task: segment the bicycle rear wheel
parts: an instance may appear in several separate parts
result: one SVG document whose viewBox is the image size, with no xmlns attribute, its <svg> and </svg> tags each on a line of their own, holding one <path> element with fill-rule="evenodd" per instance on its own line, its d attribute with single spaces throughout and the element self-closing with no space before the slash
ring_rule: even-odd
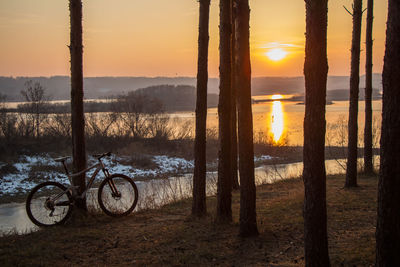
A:
<svg viewBox="0 0 400 267">
<path fill-rule="evenodd" d="M 102 181 L 99 187 L 98 192 L 98 201 L 101 208 L 106 214 L 110 216 L 117 217 L 125 216 L 132 212 L 136 206 L 138 199 L 138 191 L 136 186 L 132 179 L 122 174 L 114 174 Z"/>
<path fill-rule="evenodd" d="M 26 211 L 29 218 L 36 226 L 50 226 L 62 224 L 68 219 L 71 214 L 72 208 L 72 200 L 71 195 L 63 185 L 57 182 L 44 182 L 33 188 L 29 194 L 26 201 Z"/>
</svg>

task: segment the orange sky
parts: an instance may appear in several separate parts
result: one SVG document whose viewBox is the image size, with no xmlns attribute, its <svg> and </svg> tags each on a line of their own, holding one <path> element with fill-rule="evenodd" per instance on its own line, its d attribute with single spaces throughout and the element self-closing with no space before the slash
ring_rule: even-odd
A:
<svg viewBox="0 0 400 267">
<path fill-rule="evenodd" d="M 83 0 L 84 10 L 84 76 L 196 76 L 198 13 L 198 2 L 194 0 Z M 67 0 L 0 0 L 0 76 L 36 76 L 69 75 L 69 14 Z M 251 55 L 253 76 L 300 76 L 303 72 L 304 52 L 305 8 L 303 0 L 250 0 L 251 10 Z M 328 40 L 329 75 L 349 75 L 352 17 L 344 10 L 343 5 L 351 7 L 352 0 L 330 0 L 329 5 Z M 374 72 L 381 72 L 383 61 L 387 10 L 387 1 L 376 0 L 374 13 Z M 210 24 L 210 39 L 209 72 L 211 77 L 218 77 L 218 0 L 212 0 Z M 278 62 L 268 59 L 265 54 L 270 48 L 275 46 L 282 47 L 289 53 L 286 58 Z M 363 22 L 361 72 L 364 73 L 365 33 L 365 12 Z"/>
</svg>

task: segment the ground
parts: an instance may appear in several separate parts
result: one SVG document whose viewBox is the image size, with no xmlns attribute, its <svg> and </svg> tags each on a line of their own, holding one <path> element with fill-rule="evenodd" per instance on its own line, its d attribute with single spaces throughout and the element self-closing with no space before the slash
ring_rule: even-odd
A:
<svg viewBox="0 0 400 267">
<path fill-rule="evenodd" d="M 173 203 L 156 210 L 148 210 L 135 213 L 125 218 L 116 219 L 96 214 L 89 215 L 80 222 L 63 226 L 47 229 L 24 235 L 11 235 L 0 238 L 0 266 L 63 266 L 67 265 L 92 266 L 206 266 L 303 266 L 303 228 L 302 207 L 304 190 L 301 179 L 291 179 L 271 184 L 259 186 L 257 190 L 257 206 L 258 226 L 260 233 L 258 237 L 243 239 L 238 236 L 239 192 L 233 193 L 233 223 L 226 225 L 219 225 L 214 222 L 216 200 L 214 196 L 207 199 L 208 216 L 202 220 L 190 217 L 191 203 L 190 199 Z M 329 250 L 332 266 L 370 266 L 374 265 L 375 249 L 375 233 L 377 177 L 359 177 L 359 187 L 352 189 L 344 189 L 344 176 L 329 176 L 327 182 L 327 195 Z"/>
</svg>

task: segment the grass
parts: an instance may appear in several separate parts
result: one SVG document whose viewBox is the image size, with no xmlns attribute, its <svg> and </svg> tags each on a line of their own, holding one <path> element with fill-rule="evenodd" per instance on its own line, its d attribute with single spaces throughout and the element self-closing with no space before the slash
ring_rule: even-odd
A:
<svg viewBox="0 0 400 267">
<path fill-rule="evenodd" d="M 4 165 L 0 167 L 0 176 L 9 174 L 13 174 L 18 172 L 18 170 L 13 164 L 7 163 L 5 164 Z"/>
<path fill-rule="evenodd" d="M 0 238 L 0 266 L 53 266 L 75 265 L 86 266 L 180 266 L 184 265 L 195 266 L 303 266 L 303 220 L 302 216 L 303 184 L 300 179 L 290 179 L 273 184 L 258 186 L 257 191 L 257 215 L 260 234 L 257 238 L 241 239 L 238 234 L 239 193 L 233 193 L 233 223 L 226 225 L 215 224 L 216 197 L 208 197 L 207 204 L 209 215 L 202 220 L 190 217 L 191 203 L 190 199 L 170 204 L 156 210 L 145 210 L 124 218 L 115 219 L 100 215 L 89 215 L 80 223 L 47 229 L 24 235 L 13 234 Z M 359 177 L 359 187 L 352 189 L 344 189 L 344 176 L 330 176 L 327 181 L 328 221 L 329 249 L 332 266 L 369 266 L 374 264 L 375 250 L 376 193 L 377 185 L 377 177 Z"/>
</svg>

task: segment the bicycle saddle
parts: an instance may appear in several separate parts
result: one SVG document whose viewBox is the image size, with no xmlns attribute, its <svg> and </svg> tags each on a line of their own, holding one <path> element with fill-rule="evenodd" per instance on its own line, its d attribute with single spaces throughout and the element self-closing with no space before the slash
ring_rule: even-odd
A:
<svg viewBox="0 0 400 267">
<path fill-rule="evenodd" d="M 55 158 L 54 161 L 59 162 L 63 162 L 71 157 L 69 156 L 65 156 L 67 157 L 63 157 Z"/>
</svg>

